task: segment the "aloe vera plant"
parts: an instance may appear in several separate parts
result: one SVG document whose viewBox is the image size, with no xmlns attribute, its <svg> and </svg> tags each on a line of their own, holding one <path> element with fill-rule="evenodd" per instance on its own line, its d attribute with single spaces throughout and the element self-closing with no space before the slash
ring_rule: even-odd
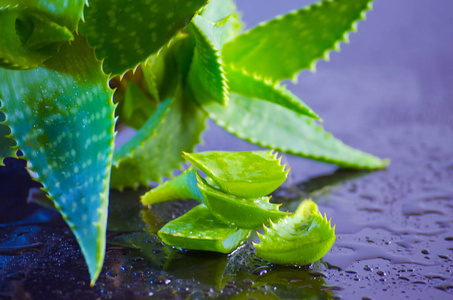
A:
<svg viewBox="0 0 453 300">
<path fill-rule="evenodd" d="M 42 0 L 0 0 L 0 164 L 7 157 L 17 157 L 17 150 L 21 151 L 32 175 L 38 180 L 75 235 L 84 255 L 93 285 L 101 271 L 105 252 L 109 188 L 132 188 L 155 181 L 160 182 L 182 164 L 181 151 L 192 152 L 199 142 L 207 118 L 214 120 L 218 125 L 238 137 L 255 144 L 284 152 L 349 168 L 376 169 L 384 167 L 388 162 L 344 144 L 323 129 L 317 121 L 318 115 L 282 84 L 282 80 L 294 78 L 303 69 L 314 69 L 317 59 L 328 59 L 329 50 L 339 50 L 339 42 L 347 42 L 348 33 L 356 30 L 357 24 L 371 7 L 372 0 L 325 0 L 289 13 L 244 32 L 240 16 L 232 0 L 172 0 L 114 1 L 98 0 L 84 1 Z M 115 149 L 115 126 L 120 123 L 138 130 L 137 134 L 124 145 Z M 228 181 L 212 176 L 212 182 L 207 182 L 199 192 L 209 196 L 213 187 L 221 187 L 231 193 L 243 184 L 228 186 Z M 260 185 L 252 191 L 263 193 Z"/>
</svg>

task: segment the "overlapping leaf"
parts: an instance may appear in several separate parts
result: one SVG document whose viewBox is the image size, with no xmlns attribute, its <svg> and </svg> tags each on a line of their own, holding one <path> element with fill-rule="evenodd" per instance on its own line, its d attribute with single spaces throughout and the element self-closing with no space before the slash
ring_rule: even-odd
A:
<svg viewBox="0 0 453 300">
<path fill-rule="evenodd" d="M 230 93 L 230 100 L 227 108 L 214 102 L 205 102 L 203 108 L 214 121 L 221 127 L 240 138 L 255 144 L 280 151 L 305 157 L 323 162 L 336 164 L 341 167 L 363 169 L 377 169 L 385 167 L 389 162 L 376 157 L 346 145 L 326 131 L 312 119 L 302 116 L 279 105 L 257 99 Z"/>
<path fill-rule="evenodd" d="M 96 280 L 102 267 L 105 251 L 105 239 L 107 220 L 110 168 L 113 151 L 114 126 L 112 93 L 107 84 L 107 77 L 102 73 L 100 62 L 95 59 L 93 51 L 83 38 L 78 37 L 71 45 L 65 44 L 60 50 L 59 56 L 46 61 L 46 67 L 25 71 L 16 71 L 0 69 L 0 92 L 7 123 L 12 129 L 12 135 L 29 163 L 30 169 L 37 174 L 37 178 L 43 185 L 49 196 L 75 235 L 85 257 L 92 282 Z"/>
<path fill-rule="evenodd" d="M 208 37 L 213 29 L 215 24 L 208 21 L 200 16 L 195 16 L 190 28 L 195 40 L 195 52 L 188 77 L 188 81 L 193 91 L 196 98 L 202 98 L 220 102 L 222 104 L 226 104 L 228 90 L 220 61 L 220 54 L 214 45 Z"/>
<path fill-rule="evenodd" d="M 0 3 L 0 66 L 11 69 L 30 69 L 40 66 L 47 59 L 56 54 L 58 48 L 62 42 L 73 40 L 73 36 L 72 32 L 76 29 L 78 22 L 82 17 L 83 8 L 85 0 L 69 1 L 61 0 L 51 1 L 47 0 L 41 1 L 22 0 L 18 1 L 2 0 Z"/>
<path fill-rule="evenodd" d="M 283 86 L 277 83 L 273 83 L 265 80 L 255 75 L 249 74 L 244 71 L 238 70 L 230 66 L 224 66 L 229 87 L 231 92 L 245 96 L 252 97 L 270 102 L 281 106 L 303 115 L 316 119 L 320 118 L 304 103 L 295 95 L 288 90 Z"/>
<path fill-rule="evenodd" d="M 208 0 L 194 0 L 190 1 L 178 0 L 154 1 L 149 0 L 145 1 L 128 0 L 124 1 L 97 0 L 90 1 L 90 5 L 85 9 L 84 14 L 85 23 L 81 23 L 79 27 L 81 32 L 87 36 L 90 44 L 96 48 L 96 57 L 104 60 L 103 69 L 108 74 L 117 75 L 134 68 L 151 54 L 157 51 L 188 23 L 197 11 L 206 4 Z"/>
<path fill-rule="evenodd" d="M 205 173 L 219 189 L 239 197 L 251 198 L 265 196 L 269 194 L 279 187 L 287 178 L 288 171 L 285 171 L 285 166 L 280 165 L 280 160 L 274 152 L 270 151 L 256 151 L 236 152 L 208 151 L 210 152 L 190 153 L 184 153 L 184 157 L 194 165 L 198 169 Z"/>
<path fill-rule="evenodd" d="M 189 101 L 185 101 L 180 90 L 172 100 L 168 108 L 161 121 L 154 130 L 154 136 L 144 141 L 141 148 L 135 150 L 132 157 L 129 157 L 122 160 L 118 167 L 114 167 L 112 171 L 112 187 L 122 189 L 127 187 L 134 188 L 139 185 L 147 186 L 150 182 L 155 181 L 160 182 L 164 176 L 171 177 L 171 171 L 180 167 L 183 160 L 181 156 L 181 151 L 186 151 L 191 152 L 200 141 L 200 136 L 205 127 L 206 116 L 195 104 Z"/>
<path fill-rule="evenodd" d="M 222 51 L 225 64 L 231 64 L 240 69 L 244 68 L 248 73 L 257 74 L 262 77 L 276 81 L 294 77 L 300 70 L 308 68 L 314 69 L 316 60 L 323 58 L 328 60 L 328 50 L 339 50 L 339 43 L 348 41 L 347 33 L 356 30 L 356 23 L 364 18 L 364 14 L 371 6 L 372 0 L 324 0 L 314 4 L 278 17 L 268 22 L 261 24 L 224 45 Z"/>
</svg>

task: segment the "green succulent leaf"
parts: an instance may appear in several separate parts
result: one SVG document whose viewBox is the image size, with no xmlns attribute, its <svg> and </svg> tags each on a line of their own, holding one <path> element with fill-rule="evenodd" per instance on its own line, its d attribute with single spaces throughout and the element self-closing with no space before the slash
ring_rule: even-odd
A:
<svg viewBox="0 0 453 300">
<path fill-rule="evenodd" d="M 9 127 L 5 124 L 2 123 L 6 120 L 4 115 L 0 110 L 0 166 L 3 166 L 3 160 L 8 157 L 16 157 L 16 151 L 17 149 L 15 140 L 10 137 L 11 131 Z M 0 98 L 1 100 L 1 95 Z M 1 105 L 0 108 L 1 110 Z"/>
<path fill-rule="evenodd" d="M 203 17 L 202 22 L 206 23 L 210 22 L 215 24 L 207 33 L 209 38 L 218 49 L 222 49 L 223 45 L 236 37 L 241 33 L 244 26 L 240 14 L 237 10 L 235 3 L 231 0 L 212 0 L 200 11 L 199 15 Z"/>
<path fill-rule="evenodd" d="M 90 44 L 96 48 L 96 56 L 100 59 L 104 60 L 103 67 L 105 73 L 113 75 L 119 75 L 130 69 L 134 68 L 151 54 L 157 51 L 168 42 L 180 30 L 189 23 L 196 12 L 207 3 L 207 0 L 195 0 L 191 1 L 177 0 L 155 1 L 150 0 L 138 1 L 134 0 L 118 1 L 97 0 L 90 1 L 90 5 L 85 8 L 84 15 L 85 23 L 81 23 L 79 27 L 81 33 L 87 36 Z"/>
<path fill-rule="evenodd" d="M 17 1 L 3 0 L 0 3 L 0 67 L 11 69 L 31 69 L 42 65 L 44 61 L 57 53 L 58 48 L 62 42 L 71 41 L 74 39 L 72 32 L 76 29 L 78 22 L 82 17 L 82 13 L 85 0 L 69 1 L 59 0 L 51 1 L 39 1 L 21 0 Z"/>
<path fill-rule="evenodd" d="M 198 169 L 205 173 L 210 180 L 223 192 L 232 194 L 239 197 L 252 198 L 264 196 L 268 195 L 281 185 L 287 178 L 288 171 L 285 171 L 285 166 L 280 165 L 280 160 L 277 156 L 277 154 L 270 151 L 227 152 L 217 151 L 208 151 L 197 153 L 183 153 L 183 156 L 189 161 Z"/>
<path fill-rule="evenodd" d="M 258 229 L 264 224 L 268 224 L 270 220 L 275 221 L 287 215 L 278 209 L 280 205 L 269 203 L 269 197 L 245 198 L 226 193 L 212 186 L 205 180 L 199 176 L 197 178 L 198 184 L 202 197 L 202 201 L 208 208 L 212 215 L 224 223 L 241 228 L 254 229 Z"/>
<path fill-rule="evenodd" d="M 121 105 L 121 109 L 118 108 L 120 120 L 129 126 L 135 129 L 140 129 L 149 118 L 150 115 L 151 117 L 157 108 L 157 104 L 151 100 L 133 81 L 130 81 L 127 86 L 123 101 L 118 104 Z"/>
<path fill-rule="evenodd" d="M 141 147 L 136 149 L 131 157 L 127 157 L 122 160 L 118 167 L 113 167 L 111 186 L 118 189 L 122 189 L 127 187 L 134 188 L 139 185 L 146 186 L 153 181 L 161 182 L 164 176 L 171 177 L 172 170 L 180 168 L 182 162 L 181 151 L 186 151 L 191 152 L 200 141 L 201 134 L 205 127 L 206 116 L 192 101 L 186 101 L 179 89 L 162 118 L 162 119 L 154 130 L 153 136 L 142 143 Z"/>
<path fill-rule="evenodd" d="M 315 113 L 303 102 L 295 95 L 278 83 L 274 83 L 270 81 L 267 81 L 255 75 L 249 74 L 242 70 L 238 70 L 230 66 L 224 66 L 229 87 L 231 92 L 245 96 L 257 98 L 276 104 L 294 111 L 299 114 L 315 119 L 319 119 L 318 115 Z"/>
<path fill-rule="evenodd" d="M 195 51 L 192 63 L 188 77 L 188 81 L 197 98 L 203 98 L 218 101 L 222 104 L 226 103 L 228 97 L 227 92 L 227 87 L 223 71 L 220 60 L 220 56 L 212 41 L 208 38 L 209 34 L 213 29 L 215 24 L 208 21 L 200 16 L 195 16 L 191 24 L 190 28 L 195 40 Z"/>
<path fill-rule="evenodd" d="M 254 244 L 258 256 L 273 263 L 292 265 L 305 265 L 316 261 L 323 257 L 331 248 L 335 240 L 335 226 L 332 228 L 325 215 L 324 217 L 320 214 L 316 204 L 310 200 L 305 200 L 300 205 L 295 213 L 282 219 L 276 223 L 271 223 L 269 228 L 265 227 L 265 232 L 263 235 L 259 234 L 260 240 L 260 244 Z"/>
<path fill-rule="evenodd" d="M 50 198 L 58 209 L 76 237 L 87 263 L 92 282 L 98 277 L 104 260 L 110 171 L 113 149 L 114 127 L 114 107 L 112 101 L 112 92 L 108 86 L 106 76 L 102 73 L 100 62 L 95 59 L 93 51 L 83 38 L 77 37 L 72 44 L 66 44 L 61 47 L 59 55 L 46 62 L 46 68 L 39 67 L 33 70 L 19 71 L 0 69 L 0 93 L 7 124 L 11 128 L 13 137 L 29 163 L 29 168 L 37 175 L 36 179 L 42 183 Z"/>
<path fill-rule="evenodd" d="M 0 11 L 2 8 L 13 7 L 18 8 L 19 10 L 32 12 L 48 18 L 59 24 L 68 28 L 70 32 L 76 30 L 79 20 L 81 20 L 83 16 L 83 10 L 84 6 L 87 2 L 87 0 L 74 0 L 70 1 L 66 0 L 42 0 L 38 1 L 34 0 L 0 0 Z"/>
<path fill-rule="evenodd" d="M 201 204 L 192 209 L 182 216 L 166 224 L 158 233 L 163 242 L 171 246 L 184 249 L 196 250 L 213 251 L 223 253 L 230 253 L 246 240 L 250 236 L 251 230 L 235 228 L 221 222 L 212 216 L 208 208 Z"/>
<path fill-rule="evenodd" d="M 339 42 L 348 42 L 348 33 L 356 30 L 357 22 L 365 18 L 365 12 L 371 8 L 372 0 L 324 0 L 261 24 L 224 45 L 222 51 L 224 63 L 233 65 L 239 69 L 245 69 L 248 73 L 255 74 L 273 81 L 278 81 L 295 77 L 299 71 L 309 68 L 314 70 L 316 59 L 329 59 L 328 52 L 332 50 L 339 50 Z"/>
<path fill-rule="evenodd" d="M 379 169 L 384 167 L 388 164 L 388 160 L 382 160 L 374 156 L 348 146 L 327 132 L 313 120 L 278 105 L 265 101 L 236 94 L 230 92 L 230 99 L 227 107 L 211 102 L 204 103 L 202 107 L 215 122 L 221 127 L 240 138 L 261 146 L 296 155 L 328 163 L 332 163 L 344 168 L 363 169 Z"/>
<path fill-rule="evenodd" d="M 181 199 L 190 199 L 197 200 L 202 202 L 202 196 L 198 187 L 197 172 L 195 168 L 192 166 L 187 170 L 180 175 L 168 181 L 161 184 L 157 188 L 152 189 L 142 196 L 141 202 L 146 205 L 152 205 L 158 203 L 174 200 Z"/>
<path fill-rule="evenodd" d="M 119 148 L 115 150 L 113 160 L 113 165 L 116 166 L 120 165 L 122 161 L 126 159 L 134 156 L 134 152 L 142 147 L 145 142 L 149 139 L 154 137 L 156 135 L 154 133 L 156 129 L 161 121 L 163 116 L 167 110 L 171 99 L 167 99 L 158 106 L 154 113 L 136 134 L 127 142 Z"/>
</svg>

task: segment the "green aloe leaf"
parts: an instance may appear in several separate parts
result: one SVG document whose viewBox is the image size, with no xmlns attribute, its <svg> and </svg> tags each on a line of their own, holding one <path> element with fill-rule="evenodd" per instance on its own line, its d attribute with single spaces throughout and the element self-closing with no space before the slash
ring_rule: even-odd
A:
<svg viewBox="0 0 453 300">
<path fill-rule="evenodd" d="M 245 69 L 248 73 L 257 74 L 262 77 L 276 81 L 295 77 L 299 71 L 309 68 L 314 70 L 317 59 L 329 59 L 328 52 L 332 50 L 339 50 L 339 42 L 348 42 L 348 33 L 356 30 L 357 22 L 364 19 L 365 12 L 371 8 L 372 0 L 323 0 L 314 4 L 278 17 L 265 23 L 261 24 L 224 45 L 222 52 L 224 63 L 233 65 L 239 69 Z"/>
<path fill-rule="evenodd" d="M 224 223 L 241 228 L 254 229 L 258 229 L 264 224 L 268 224 L 271 220 L 275 221 L 287 215 L 286 213 L 279 210 L 280 205 L 270 203 L 269 201 L 270 197 L 245 198 L 226 193 L 212 186 L 205 180 L 198 176 L 197 181 L 202 197 L 202 201 L 208 208 L 212 215 Z"/>
<path fill-rule="evenodd" d="M 274 263 L 290 265 L 305 265 L 316 261 L 323 257 L 331 248 L 336 238 L 335 233 L 335 226 L 332 228 L 329 220 L 321 215 L 316 204 L 309 200 L 305 200 L 300 205 L 295 213 L 282 219 L 276 223 L 271 223 L 269 228 L 265 227 L 265 232 L 263 235 L 259 234 L 260 240 L 260 244 L 254 244 L 257 256 Z"/>
<path fill-rule="evenodd" d="M 388 164 L 388 160 L 384 160 L 346 145 L 326 131 L 312 119 L 300 115 L 283 107 L 269 102 L 230 93 L 230 99 L 227 108 L 214 102 L 204 103 L 203 108 L 214 121 L 221 127 L 240 138 L 261 146 L 296 155 L 328 163 L 332 163 L 344 168 L 367 169 L 379 169 L 384 167 Z"/>
<path fill-rule="evenodd" d="M 168 181 L 161 184 L 157 188 L 152 189 L 141 197 L 141 202 L 146 205 L 152 205 L 158 203 L 174 200 L 181 199 L 190 199 L 197 200 L 202 202 L 202 196 L 198 187 L 197 174 L 197 170 L 192 166 L 187 170 L 180 175 Z"/>
<path fill-rule="evenodd" d="M 91 0 L 89 6 L 85 8 L 84 15 L 85 22 L 79 25 L 80 32 L 87 36 L 89 42 L 96 50 L 96 56 L 104 61 L 103 66 L 105 73 L 115 75 L 123 74 L 127 70 L 135 68 L 139 63 L 145 60 L 148 56 L 157 51 L 164 45 L 169 42 L 171 38 L 189 22 L 197 11 L 206 4 L 208 0 L 196 0 L 188 1 L 182 0 L 148 1 L 140 1 L 132 0 L 124 1 Z"/>
<path fill-rule="evenodd" d="M 270 81 L 267 81 L 255 75 L 249 74 L 244 71 L 238 70 L 230 66 L 224 66 L 229 87 L 231 92 L 245 96 L 257 98 L 285 107 L 298 113 L 315 119 L 319 119 L 318 115 L 313 112 L 310 108 L 295 95 L 278 83 L 274 83 Z"/>
<path fill-rule="evenodd" d="M 219 48 L 216 48 L 212 42 L 208 37 L 210 31 L 212 31 L 215 24 L 208 21 L 200 16 L 195 16 L 191 24 L 190 28 L 195 40 L 195 51 L 192 63 L 188 77 L 188 81 L 190 84 L 193 91 L 195 91 L 195 97 L 218 101 L 222 104 L 226 103 L 228 97 L 227 92 L 228 88 L 226 84 L 225 78 L 220 60 Z"/>
<path fill-rule="evenodd" d="M 118 167 L 113 167 L 111 184 L 113 188 L 122 189 L 127 187 L 134 188 L 139 185 L 146 186 L 153 181 L 160 182 L 164 176 L 170 177 L 173 170 L 178 169 L 183 161 L 181 154 L 182 151 L 186 151 L 191 152 L 200 141 L 201 134 L 205 127 L 206 116 L 197 106 L 195 103 L 186 100 L 179 89 L 169 106 L 162 119 L 155 129 L 153 136 L 146 140 L 141 147 L 135 150 L 132 157 L 127 157 L 122 160 Z"/>
<path fill-rule="evenodd" d="M 221 222 L 212 216 L 209 210 L 205 206 L 201 204 L 192 209 L 182 216 L 166 224 L 158 233 L 163 242 L 171 246 L 184 249 L 196 250 L 213 251 L 223 253 L 230 253 L 246 240 L 250 236 L 251 230 L 235 228 Z"/>
<path fill-rule="evenodd" d="M 108 88 L 107 79 L 101 69 L 100 62 L 95 59 L 93 51 L 82 37 L 78 37 L 71 45 L 66 44 L 61 47 L 59 55 L 46 62 L 46 68 L 37 68 L 33 70 L 19 71 L 0 69 L 0 93 L 7 124 L 11 127 L 13 137 L 29 163 L 29 167 L 37 176 L 37 180 L 42 183 L 49 196 L 73 232 L 82 250 L 93 284 L 99 274 L 104 260 L 110 173 L 110 169 L 113 152 L 114 126 L 114 107 L 112 101 L 112 91 Z"/>
<path fill-rule="evenodd" d="M 59 24 L 68 28 L 70 32 L 76 30 L 79 20 L 81 20 L 83 16 L 83 10 L 84 6 L 87 2 L 87 0 L 74 0 L 70 1 L 66 0 L 38 0 L 40 1 L 32 0 L 0 0 L 0 9 L 8 7 L 13 7 L 23 11 L 27 10 L 48 18 Z"/>
<path fill-rule="evenodd" d="M 47 0 L 41 1 L 21 0 L 17 1 L 5 0 L 0 0 L 0 66 L 5 68 L 14 69 L 28 69 L 35 68 L 42 65 L 44 61 L 57 53 L 58 48 L 62 42 L 71 41 L 74 39 L 72 32 L 76 29 L 78 22 L 82 17 L 83 7 L 86 1 L 82 0 L 73 1 L 57 0 L 51 1 Z"/>
<path fill-rule="evenodd" d="M 135 129 L 140 129 L 149 118 L 156 111 L 157 107 L 156 103 L 145 94 L 143 90 L 139 87 L 132 81 L 130 81 L 127 86 L 125 91 L 124 100 L 119 103 L 120 107 L 116 108 L 119 113 L 120 121 Z"/>
<path fill-rule="evenodd" d="M 155 130 L 161 121 L 163 116 L 167 110 L 171 99 L 167 99 L 158 106 L 154 113 L 136 134 L 127 142 L 119 148 L 115 150 L 113 160 L 113 165 L 117 166 L 124 160 L 133 156 L 135 151 L 141 148 L 147 139 L 153 138 Z"/>
<path fill-rule="evenodd" d="M 209 152 L 191 153 L 183 153 L 184 157 L 194 165 L 198 169 L 205 173 L 213 182 L 216 186 L 224 192 L 232 194 L 239 197 L 251 198 L 265 196 L 271 193 L 277 188 L 286 180 L 288 172 L 284 170 L 285 166 L 280 165 L 280 160 L 274 152 L 270 151 L 227 152 L 217 151 L 207 151 Z"/>
<path fill-rule="evenodd" d="M 15 140 L 10 137 L 11 131 L 9 127 L 5 124 L 2 123 L 6 120 L 4 115 L 0 110 L 0 166 L 3 166 L 3 160 L 8 157 L 16 157 L 16 151 L 17 149 Z M 0 98 L 1 100 L 1 95 Z M 1 105 L 0 108 L 1 110 Z"/>
<path fill-rule="evenodd" d="M 233 0 L 212 0 L 198 13 L 206 20 L 201 20 L 205 23 L 211 22 L 214 26 L 207 33 L 209 38 L 219 50 L 224 46 L 223 45 L 236 37 L 242 32 L 244 25 L 241 19 L 241 15 L 237 10 L 237 8 Z"/>
</svg>

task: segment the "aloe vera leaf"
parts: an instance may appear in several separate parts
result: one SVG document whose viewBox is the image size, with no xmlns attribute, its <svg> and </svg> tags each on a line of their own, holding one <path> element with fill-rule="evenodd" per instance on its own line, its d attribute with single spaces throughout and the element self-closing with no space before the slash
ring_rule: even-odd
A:
<svg viewBox="0 0 453 300">
<path fill-rule="evenodd" d="M 323 0 L 261 24 L 224 45 L 222 51 L 224 63 L 233 65 L 237 68 L 245 69 L 248 73 L 257 74 L 262 77 L 276 81 L 295 77 L 299 71 L 309 68 L 315 71 L 316 61 L 320 59 L 329 60 L 329 50 L 340 50 L 340 42 L 348 42 L 348 33 L 356 31 L 358 21 L 365 19 L 365 12 L 371 8 L 372 0 Z"/>
<path fill-rule="evenodd" d="M 11 127 L 13 137 L 29 163 L 29 169 L 33 171 L 76 237 L 86 261 L 93 285 L 101 270 L 105 253 L 105 247 L 110 169 L 113 151 L 114 125 L 114 107 L 112 101 L 112 92 L 108 86 L 106 77 L 102 72 L 100 64 L 95 58 L 92 50 L 83 38 L 77 37 L 72 45 L 66 44 L 61 47 L 59 56 L 46 61 L 46 68 L 23 71 L 16 71 L 0 69 L 0 93 L 7 124 Z"/>
<path fill-rule="evenodd" d="M 134 151 L 141 148 L 144 142 L 148 139 L 153 137 L 155 130 L 161 121 L 163 116 L 167 110 L 171 100 L 167 99 L 158 106 L 154 113 L 136 134 L 128 141 L 123 145 L 114 151 L 113 162 L 113 166 L 118 166 L 124 160 L 134 155 Z"/>
<path fill-rule="evenodd" d="M 206 116 L 193 102 L 184 100 L 182 93 L 179 91 L 172 100 L 168 108 L 161 121 L 153 133 L 156 134 L 144 142 L 141 148 L 135 150 L 132 157 L 124 158 L 117 168 L 113 166 L 111 186 L 120 190 L 127 187 L 134 188 L 139 185 L 146 186 L 153 181 L 161 182 L 164 176 L 171 177 L 172 170 L 179 168 L 183 160 L 181 155 L 181 151 L 186 151 L 191 152 L 200 141 L 201 134 L 205 127 Z"/>
<path fill-rule="evenodd" d="M 5 124 L 4 125 L 5 118 L 4 114 L 0 111 L 0 166 L 3 166 L 3 160 L 8 157 L 16 157 L 16 151 L 17 149 L 15 140 L 10 137 L 11 131 L 9 127 Z M 1 96 L 0 94 L 0 98 L 1 100 Z M 1 105 L 0 108 L 1 110 Z"/>
<path fill-rule="evenodd" d="M 221 49 L 225 43 L 235 38 L 242 32 L 244 25 L 241 19 L 241 15 L 238 11 L 234 1 L 230 0 L 211 0 L 199 13 L 204 19 L 214 23 L 214 27 L 212 29 L 212 34 L 207 37 L 212 41 L 217 41 L 213 44 L 219 47 L 217 49 Z"/>
<path fill-rule="evenodd" d="M 35 68 L 42 64 L 47 59 L 51 56 L 49 53 L 28 49 L 23 46 L 19 35 L 16 34 L 16 20 L 20 18 L 20 13 L 14 9 L 5 9 L 0 11 L 0 67 L 11 69 L 30 69 Z"/>
<path fill-rule="evenodd" d="M 191 153 L 183 153 L 183 156 L 189 161 L 198 169 L 205 173 L 221 191 L 229 193 L 238 197 L 251 198 L 259 197 L 268 195 L 281 185 L 286 180 L 288 172 L 280 163 L 280 159 L 271 151 L 226 152 L 220 151 L 207 151 L 209 152 Z"/>
<path fill-rule="evenodd" d="M 278 83 L 267 81 L 255 75 L 249 74 L 242 70 L 238 70 L 230 66 L 224 66 L 225 71 L 229 87 L 231 92 L 245 96 L 261 99 L 284 107 L 311 118 L 319 119 L 318 115 L 315 113 L 303 102 L 295 95 Z"/>
<path fill-rule="evenodd" d="M 180 30 L 189 22 L 197 11 L 206 4 L 208 0 L 194 0 L 190 1 L 180 0 L 152 1 L 138 1 L 134 0 L 122 1 L 92 0 L 89 6 L 85 8 L 84 15 L 85 23 L 80 22 L 79 27 L 80 32 L 87 36 L 89 42 L 96 50 L 96 56 L 100 59 L 104 60 L 103 69 L 106 74 L 119 75 L 130 69 L 134 68 L 141 62 L 168 42 Z"/>
<path fill-rule="evenodd" d="M 153 114 L 157 110 L 157 105 L 132 81 L 130 81 L 127 86 L 123 101 L 120 102 L 121 108 L 120 121 L 135 129 L 139 130 Z"/>
<path fill-rule="evenodd" d="M 83 10 L 84 6 L 87 2 L 87 0 L 74 0 L 70 1 L 66 0 L 38 0 L 40 1 L 32 0 L 0 0 L 0 9 L 8 7 L 13 7 L 23 11 L 28 11 L 48 18 L 62 26 L 66 26 L 70 32 L 75 31 L 80 20 L 83 18 Z"/>
<path fill-rule="evenodd" d="M 228 89 L 220 60 L 219 48 L 216 49 L 212 41 L 208 38 L 208 34 L 215 25 L 200 16 L 195 16 L 190 25 L 191 32 L 194 36 L 195 40 L 195 51 L 188 77 L 188 81 L 193 91 L 195 91 L 195 97 L 199 97 L 216 101 L 218 101 L 222 104 L 226 103 L 228 96 Z"/>
<path fill-rule="evenodd" d="M 260 197 L 248 199 L 242 197 L 238 197 L 224 192 L 213 187 L 202 178 L 197 175 L 198 186 L 202 196 L 202 201 L 213 215 L 221 221 L 232 226 L 241 228 L 254 229 L 260 228 L 264 224 L 268 224 L 271 219 L 275 221 L 287 215 L 285 212 L 279 211 L 279 205 L 270 203 L 269 201 L 270 197 Z"/>
<path fill-rule="evenodd" d="M 4 0 L 0 2 L 0 66 L 5 68 L 14 69 L 31 69 L 42 65 L 45 60 L 52 56 L 57 54 L 58 47 L 64 42 L 73 40 L 73 36 L 72 32 L 76 29 L 78 21 L 81 19 L 83 8 L 85 1 L 80 0 L 67 2 L 63 0 L 53 1 L 16 1 Z"/>
<path fill-rule="evenodd" d="M 219 126 L 238 137 L 255 144 L 283 152 L 337 165 L 344 168 L 361 169 L 382 169 L 388 164 L 388 160 L 384 160 L 346 145 L 326 131 L 312 119 L 300 115 L 281 106 L 257 99 L 230 93 L 230 100 L 227 108 L 214 102 L 204 103 L 203 108 L 208 114 Z"/>
<path fill-rule="evenodd" d="M 289 216 L 280 220 L 276 223 L 271 223 L 269 228 L 265 227 L 265 232 L 263 235 L 259 234 L 260 240 L 260 244 L 254 244 L 257 256 L 273 263 L 291 265 L 305 265 L 318 260 L 324 256 L 331 248 L 335 240 L 335 226 L 332 228 L 325 215 L 322 217 L 315 203 L 309 200 L 305 200 L 300 205 L 296 212 Z"/>
<path fill-rule="evenodd" d="M 196 175 L 196 170 L 193 166 L 186 170 L 180 175 L 168 181 L 161 184 L 157 187 L 149 191 L 141 197 L 141 202 L 146 205 L 152 205 L 158 203 L 174 200 L 183 199 L 191 199 L 195 200 L 202 201 L 202 196 L 199 189 L 197 185 L 198 183 Z"/>
<path fill-rule="evenodd" d="M 229 253 L 233 251 L 249 237 L 251 232 L 250 230 L 234 228 L 219 221 L 211 215 L 210 211 L 204 205 L 200 204 L 182 216 L 166 224 L 158 233 L 159 237 L 168 245 L 184 249 L 196 250 L 213 251 L 223 253 Z"/>
</svg>

